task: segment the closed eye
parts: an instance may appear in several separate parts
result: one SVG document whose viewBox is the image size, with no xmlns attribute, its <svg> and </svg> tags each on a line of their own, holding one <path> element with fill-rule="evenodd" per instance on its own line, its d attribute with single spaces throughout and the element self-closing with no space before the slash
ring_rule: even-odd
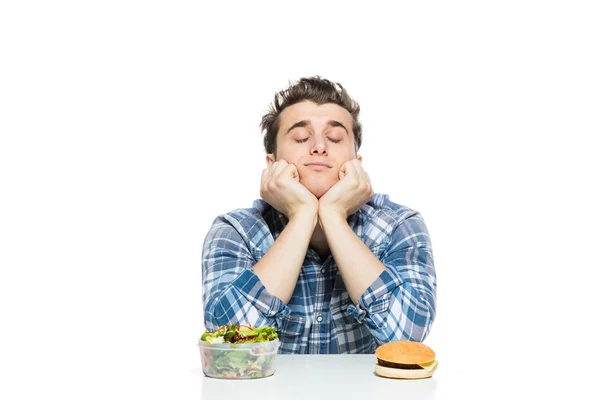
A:
<svg viewBox="0 0 600 400">
<path fill-rule="evenodd" d="M 293 139 L 298 143 L 302 143 L 306 142 L 309 138 L 306 138 L 302 139 Z M 338 143 L 342 141 L 342 139 L 338 139 L 328 138 L 331 142 L 336 143 Z"/>
</svg>

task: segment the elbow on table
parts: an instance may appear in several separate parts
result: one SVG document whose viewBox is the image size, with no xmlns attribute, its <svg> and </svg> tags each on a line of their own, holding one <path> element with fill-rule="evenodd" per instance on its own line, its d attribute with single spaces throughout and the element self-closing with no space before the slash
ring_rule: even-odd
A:
<svg viewBox="0 0 600 400">
<path fill-rule="evenodd" d="M 409 340 L 414 341 L 423 342 L 430 333 L 435 317 L 435 303 L 433 301 L 425 302 L 419 307 L 407 316 L 409 322 L 405 325 L 403 335 Z"/>
<path fill-rule="evenodd" d="M 204 307 L 204 322 L 205 326 L 208 330 L 213 331 L 219 328 L 220 326 L 230 324 L 234 322 L 235 316 L 227 313 L 225 309 L 216 298 L 208 300 Z"/>
<path fill-rule="evenodd" d="M 412 341 L 422 342 L 426 339 L 430 332 L 433 324 L 434 316 L 429 316 L 425 318 L 424 317 L 422 322 L 412 324 L 410 328 L 406 333 L 408 334 L 408 339 Z"/>
<path fill-rule="evenodd" d="M 231 304 L 227 302 L 224 303 L 217 298 L 209 300 L 204 308 L 204 322 L 207 329 L 214 330 L 223 325 L 234 324 L 241 325 L 243 324 L 255 327 L 267 326 L 274 326 L 274 319 L 266 317 L 258 311 L 259 310 L 248 302 L 237 302 L 235 307 Z"/>
<path fill-rule="evenodd" d="M 386 336 L 387 341 L 407 340 L 421 342 L 425 340 L 431 330 L 435 317 L 436 312 L 435 307 L 435 297 L 428 294 L 418 293 L 413 291 L 412 296 L 406 297 L 396 297 L 391 303 L 385 320 L 385 324 L 389 333 Z"/>
</svg>

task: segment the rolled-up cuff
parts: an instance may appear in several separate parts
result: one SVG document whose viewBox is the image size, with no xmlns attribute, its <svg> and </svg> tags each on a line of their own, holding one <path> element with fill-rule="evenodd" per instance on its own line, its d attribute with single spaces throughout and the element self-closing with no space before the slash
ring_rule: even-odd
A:
<svg viewBox="0 0 600 400">
<path fill-rule="evenodd" d="M 386 268 L 372 284 L 365 291 L 360 297 L 356 306 L 351 304 L 348 308 L 348 313 L 356 318 L 358 322 L 362 322 L 370 315 L 388 312 L 389 308 L 392 292 L 402 284 L 402 280 L 396 271 L 390 268 Z"/>
<path fill-rule="evenodd" d="M 236 278 L 232 283 L 233 287 L 241 293 L 248 301 L 252 305 L 267 318 L 274 318 L 279 321 L 292 312 L 283 301 L 277 297 L 269 293 L 266 288 L 252 269 L 246 269 L 243 273 Z"/>
</svg>

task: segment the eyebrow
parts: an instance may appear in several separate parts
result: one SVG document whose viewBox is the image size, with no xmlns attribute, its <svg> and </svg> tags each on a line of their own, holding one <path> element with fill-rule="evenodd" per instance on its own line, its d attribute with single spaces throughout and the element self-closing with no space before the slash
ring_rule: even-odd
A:
<svg viewBox="0 0 600 400">
<path fill-rule="evenodd" d="M 346 132 L 349 135 L 347 128 L 340 122 L 335 120 L 329 120 L 327 124 L 328 125 L 332 127 L 342 127 Z"/>
<path fill-rule="evenodd" d="M 286 132 L 286 134 L 298 127 L 305 127 L 312 124 L 309 120 L 302 120 L 293 124 Z M 335 127 L 342 127 L 346 132 L 349 135 L 347 128 L 340 122 L 335 120 L 329 120 L 327 123 L 328 126 Z"/>
</svg>

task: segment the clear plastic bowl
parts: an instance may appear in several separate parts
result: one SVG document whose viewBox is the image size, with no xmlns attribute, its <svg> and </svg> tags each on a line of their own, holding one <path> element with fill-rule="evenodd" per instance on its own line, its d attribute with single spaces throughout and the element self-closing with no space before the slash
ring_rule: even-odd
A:
<svg viewBox="0 0 600 400">
<path fill-rule="evenodd" d="M 277 340 L 256 343 L 234 344 L 212 344 L 202 341 L 199 342 L 199 346 L 203 371 L 206 376 L 214 378 L 229 379 L 246 379 L 263 378 L 273 375 L 275 371 L 275 359 L 280 343 L 278 339 Z"/>
</svg>

